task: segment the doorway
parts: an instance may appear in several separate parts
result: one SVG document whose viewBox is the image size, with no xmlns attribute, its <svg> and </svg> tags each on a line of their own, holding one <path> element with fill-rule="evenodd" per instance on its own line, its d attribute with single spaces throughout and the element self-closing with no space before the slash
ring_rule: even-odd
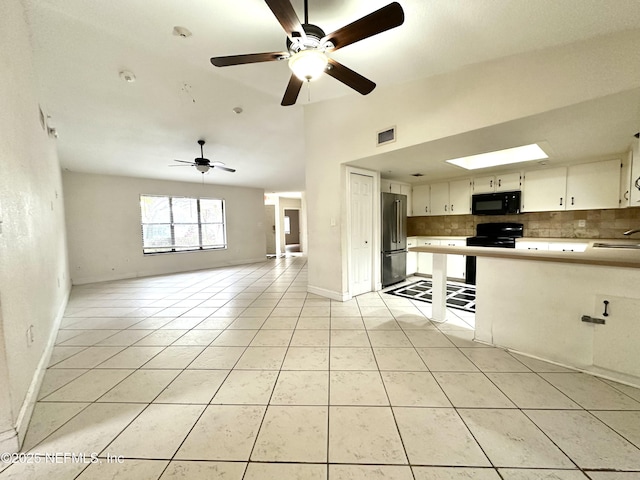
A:
<svg viewBox="0 0 640 480">
<path fill-rule="evenodd" d="M 285 250 L 287 253 L 300 252 L 300 225 L 299 210 L 295 209 L 284 209 L 284 222 L 285 244 Z"/>
</svg>

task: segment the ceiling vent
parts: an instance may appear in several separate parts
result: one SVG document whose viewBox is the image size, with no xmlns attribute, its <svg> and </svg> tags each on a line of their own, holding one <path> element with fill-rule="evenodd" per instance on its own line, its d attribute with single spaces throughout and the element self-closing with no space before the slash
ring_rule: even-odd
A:
<svg viewBox="0 0 640 480">
<path fill-rule="evenodd" d="M 377 146 L 383 145 L 389 143 L 396 141 L 396 127 L 394 126 L 377 133 Z"/>
<path fill-rule="evenodd" d="M 415 174 L 411 174 L 411 176 L 418 177 L 420 177 L 425 176 L 421 173 L 413 173 Z"/>
</svg>

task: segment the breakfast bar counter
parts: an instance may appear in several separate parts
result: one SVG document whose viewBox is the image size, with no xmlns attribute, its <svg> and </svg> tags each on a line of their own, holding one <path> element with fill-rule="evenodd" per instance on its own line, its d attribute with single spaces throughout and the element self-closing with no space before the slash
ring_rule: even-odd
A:
<svg viewBox="0 0 640 480">
<path fill-rule="evenodd" d="M 433 253 L 433 321 L 446 320 L 446 260 L 448 254 L 477 256 L 477 263 L 475 340 L 599 375 L 640 387 L 640 355 L 637 348 L 640 342 L 640 248 L 620 248 L 617 244 L 638 245 L 638 240 L 581 240 L 588 245 L 583 251 L 565 251 L 514 249 L 484 247 L 426 246 L 410 248 L 415 252 Z M 615 247 L 598 247 L 597 243 L 615 244 Z"/>
</svg>

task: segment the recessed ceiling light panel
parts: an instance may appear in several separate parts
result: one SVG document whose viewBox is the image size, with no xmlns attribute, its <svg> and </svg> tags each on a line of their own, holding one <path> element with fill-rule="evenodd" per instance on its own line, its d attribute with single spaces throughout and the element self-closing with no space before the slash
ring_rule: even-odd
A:
<svg viewBox="0 0 640 480">
<path fill-rule="evenodd" d="M 447 160 L 445 161 L 449 163 L 470 170 L 486 168 L 548 158 L 548 156 L 537 143 L 528 145 L 464 157 Z"/>
</svg>

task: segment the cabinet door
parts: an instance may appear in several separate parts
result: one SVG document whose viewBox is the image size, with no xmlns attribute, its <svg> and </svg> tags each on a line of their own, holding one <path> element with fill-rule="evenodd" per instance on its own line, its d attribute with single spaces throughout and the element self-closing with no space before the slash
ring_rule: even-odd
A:
<svg viewBox="0 0 640 480">
<path fill-rule="evenodd" d="M 447 278 L 463 279 L 465 278 L 466 262 L 466 256 L 449 254 L 447 257 Z M 466 246 L 466 240 L 452 240 L 442 240 L 440 245 L 453 246 Z"/>
<path fill-rule="evenodd" d="M 426 252 L 419 252 L 418 255 L 418 265 L 417 272 L 421 274 L 431 275 L 433 271 L 433 254 Z M 440 245 L 440 241 L 427 238 L 418 238 L 418 245 L 422 246 L 429 245 Z"/>
<path fill-rule="evenodd" d="M 495 186 L 496 192 L 507 191 L 516 191 L 521 189 L 521 172 L 516 172 L 514 173 L 498 175 L 496 179 L 496 183 Z"/>
<path fill-rule="evenodd" d="M 413 215 L 412 211 L 413 207 L 412 196 L 412 187 L 409 185 L 400 185 L 400 194 L 405 195 L 407 198 L 407 213 L 408 217 Z"/>
<path fill-rule="evenodd" d="M 437 184 L 431 184 L 431 199 L 430 204 L 431 210 L 430 215 L 445 215 L 449 213 L 449 183 L 439 183 Z"/>
<path fill-rule="evenodd" d="M 621 161 L 616 159 L 608 161 L 577 165 L 569 167 L 567 177 L 567 210 L 617 208 L 619 204 L 619 195 L 621 168 Z"/>
<path fill-rule="evenodd" d="M 422 216 L 426 215 L 430 213 L 430 185 L 418 185 L 413 187 L 412 196 L 412 215 L 417 216 Z"/>
<path fill-rule="evenodd" d="M 566 167 L 538 170 L 528 172 L 524 175 L 523 190 L 523 212 L 546 211 L 552 211 L 565 210 L 566 200 Z"/>
<path fill-rule="evenodd" d="M 450 204 L 448 213 L 456 215 L 465 214 L 471 214 L 471 183 L 470 179 L 464 179 L 462 180 L 454 181 L 449 183 L 449 196 Z"/>
<path fill-rule="evenodd" d="M 484 177 L 477 177 L 473 179 L 473 192 L 478 194 L 483 193 L 493 193 L 495 190 L 495 176 L 486 176 Z"/>
<path fill-rule="evenodd" d="M 636 141 L 633 142 L 630 187 L 630 198 L 629 202 L 630 206 L 640 206 L 640 142 Z"/>
<path fill-rule="evenodd" d="M 418 260 L 418 252 L 407 252 L 406 271 L 407 276 L 415 274 L 418 270 L 417 262 Z M 407 249 L 417 246 L 417 237 L 407 237 Z"/>
<path fill-rule="evenodd" d="M 380 188 L 381 192 L 391 192 L 391 180 L 381 178 L 380 181 Z"/>
</svg>

